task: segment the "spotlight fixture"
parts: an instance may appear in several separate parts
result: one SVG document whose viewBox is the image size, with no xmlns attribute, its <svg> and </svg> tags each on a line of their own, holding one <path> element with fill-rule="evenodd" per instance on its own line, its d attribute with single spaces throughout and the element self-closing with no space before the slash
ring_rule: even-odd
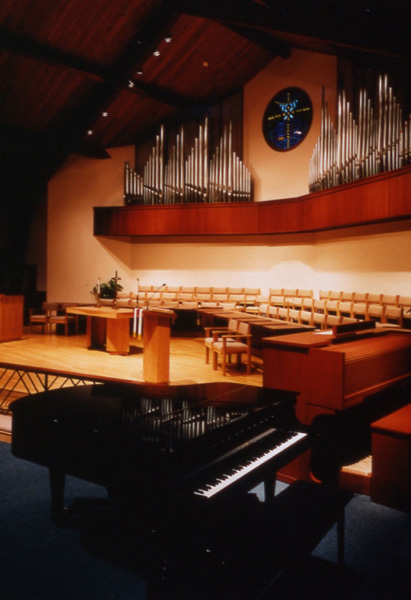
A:
<svg viewBox="0 0 411 600">
<path fill-rule="evenodd" d="M 128 86 L 129 88 L 133 88 L 135 84 L 133 84 L 135 83 L 131 80 L 128 81 Z"/>
<path fill-rule="evenodd" d="M 108 112 L 107 111 L 103 111 L 102 114 L 103 117 L 107 117 L 108 116 Z"/>
<path fill-rule="evenodd" d="M 87 133 L 87 135 L 91 136 L 93 134 L 93 130 L 88 130 Z"/>
<path fill-rule="evenodd" d="M 138 67 L 136 73 L 137 75 L 141 75 L 143 74 L 143 70 L 142 67 Z"/>
<path fill-rule="evenodd" d="M 172 40 L 172 39 L 171 35 L 167 35 L 164 39 L 164 40 L 166 43 L 170 43 Z"/>
<path fill-rule="evenodd" d="M 155 49 L 153 53 L 154 55 L 154 56 L 158 57 L 160 54 L 160 52 L 157 48 L 156 51 Z"/>
</svg>

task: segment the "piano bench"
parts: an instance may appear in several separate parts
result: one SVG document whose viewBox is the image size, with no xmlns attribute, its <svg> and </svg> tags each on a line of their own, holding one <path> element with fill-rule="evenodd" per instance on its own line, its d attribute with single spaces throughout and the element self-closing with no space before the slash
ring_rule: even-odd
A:
<svg viewBox="0 0 411 600">
<path fill-rule="evenodd" d="M 299 480 L 289 486 L 275 497 L 269 504 L 274 522 L 274 529 L 279 531 L 282 540 L 281 547 L 282 558 L 295 564 L 301 555 L 302 560 L 310 554 L 333 526 L 337 524 L 337 561 L 339 565 L 344 565 L 345 521 L 345 508 L 353 496 L 352 492 L 321 483 Z"/>
</svg>

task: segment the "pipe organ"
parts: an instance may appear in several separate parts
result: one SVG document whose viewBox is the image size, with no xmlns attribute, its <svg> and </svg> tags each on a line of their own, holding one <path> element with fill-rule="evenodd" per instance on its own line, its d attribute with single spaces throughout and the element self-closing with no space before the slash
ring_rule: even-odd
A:
<svg viewBox="0 0 411 600">
<path fill-rule="evenodd" d="M 207 118 L 199 125 L 198 132 L 193 145 L 186 154 L 183 126 L 176 136 L 175 142 L 165 159 L 164 129 L 162 125 L 144 169 L 144 174 L 139 176 L 127 161 L 124 167 L 124 204 L 144 204 L 149 205 L 166 204 L 235 202 L 247 202 L 252 200 L 252 186 L 250 172 L 232 148 L 232 124 L 226 125 L 213 154 L 210 157 L 208 122 Z"/>
<path fill-rule="evenodd" d="M 366 90 L 360 90 L 358 108 L 358 116 L 355 120 L 344 90 L 338 95 L 337 126 L 333 124 L 327 103 L 323 97 L 321 117 L 321 131 L 310 161 L 309 170 L 309 188 L 310 192 L 326 189 L 373 175 L 403 167 L 411 163 L 411 115 L 403 120 L 402 110 L 393 93 L 392 88 L 388 86 L 388 76 L 379 76 L 377 108 L 375 110 Z"/>
</svg>

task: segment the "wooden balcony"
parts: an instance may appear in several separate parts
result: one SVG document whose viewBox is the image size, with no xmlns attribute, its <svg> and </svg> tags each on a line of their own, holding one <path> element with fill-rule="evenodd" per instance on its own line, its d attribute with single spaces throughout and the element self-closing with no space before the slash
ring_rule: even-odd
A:
<svg viewBox="0 0 411 600">
<path fill-rule="evenodd" d="M 170 205 L 160 206 L 128 206 L 94 207 L 94 235 L 115 237 L 168 236 L 260 235 L 311 232 L 348 227 L 411 218 L 411 166 L 382 174 L 331 189 L 305 195 L 298 198 L 252 203 Z"/>
</svg>

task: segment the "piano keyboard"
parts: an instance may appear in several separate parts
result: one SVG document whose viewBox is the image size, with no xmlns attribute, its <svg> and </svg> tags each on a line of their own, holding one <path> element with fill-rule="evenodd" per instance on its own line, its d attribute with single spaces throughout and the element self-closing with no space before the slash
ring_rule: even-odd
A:
<svg viewBox="0 0 411 600">
<path fill-rule="evenodd" d="M 256 441 L 260 442 L 262 438 L 274 435 L 273 445 L 261 454 L 252 457 L 244 464 L 240 464 L 234 468 L 229 473 L 225 473 L 212 482 L 205 485 L 193 492 L 195 495 L 202 496 L 208 499 L 214 496 L 243 478 L 249 475 L 268 462 L 288 449 L 307 436 L 307 433 L 293 432 L 287 432 L 288 439 L 279 443 L 275 443 L 279 432 L 275 429 L 270 428 L 263 436 L 259 436 L 254 440 L 250 440 L 247 445 L 249 447 L 252 443 Z"/>
</svg>

